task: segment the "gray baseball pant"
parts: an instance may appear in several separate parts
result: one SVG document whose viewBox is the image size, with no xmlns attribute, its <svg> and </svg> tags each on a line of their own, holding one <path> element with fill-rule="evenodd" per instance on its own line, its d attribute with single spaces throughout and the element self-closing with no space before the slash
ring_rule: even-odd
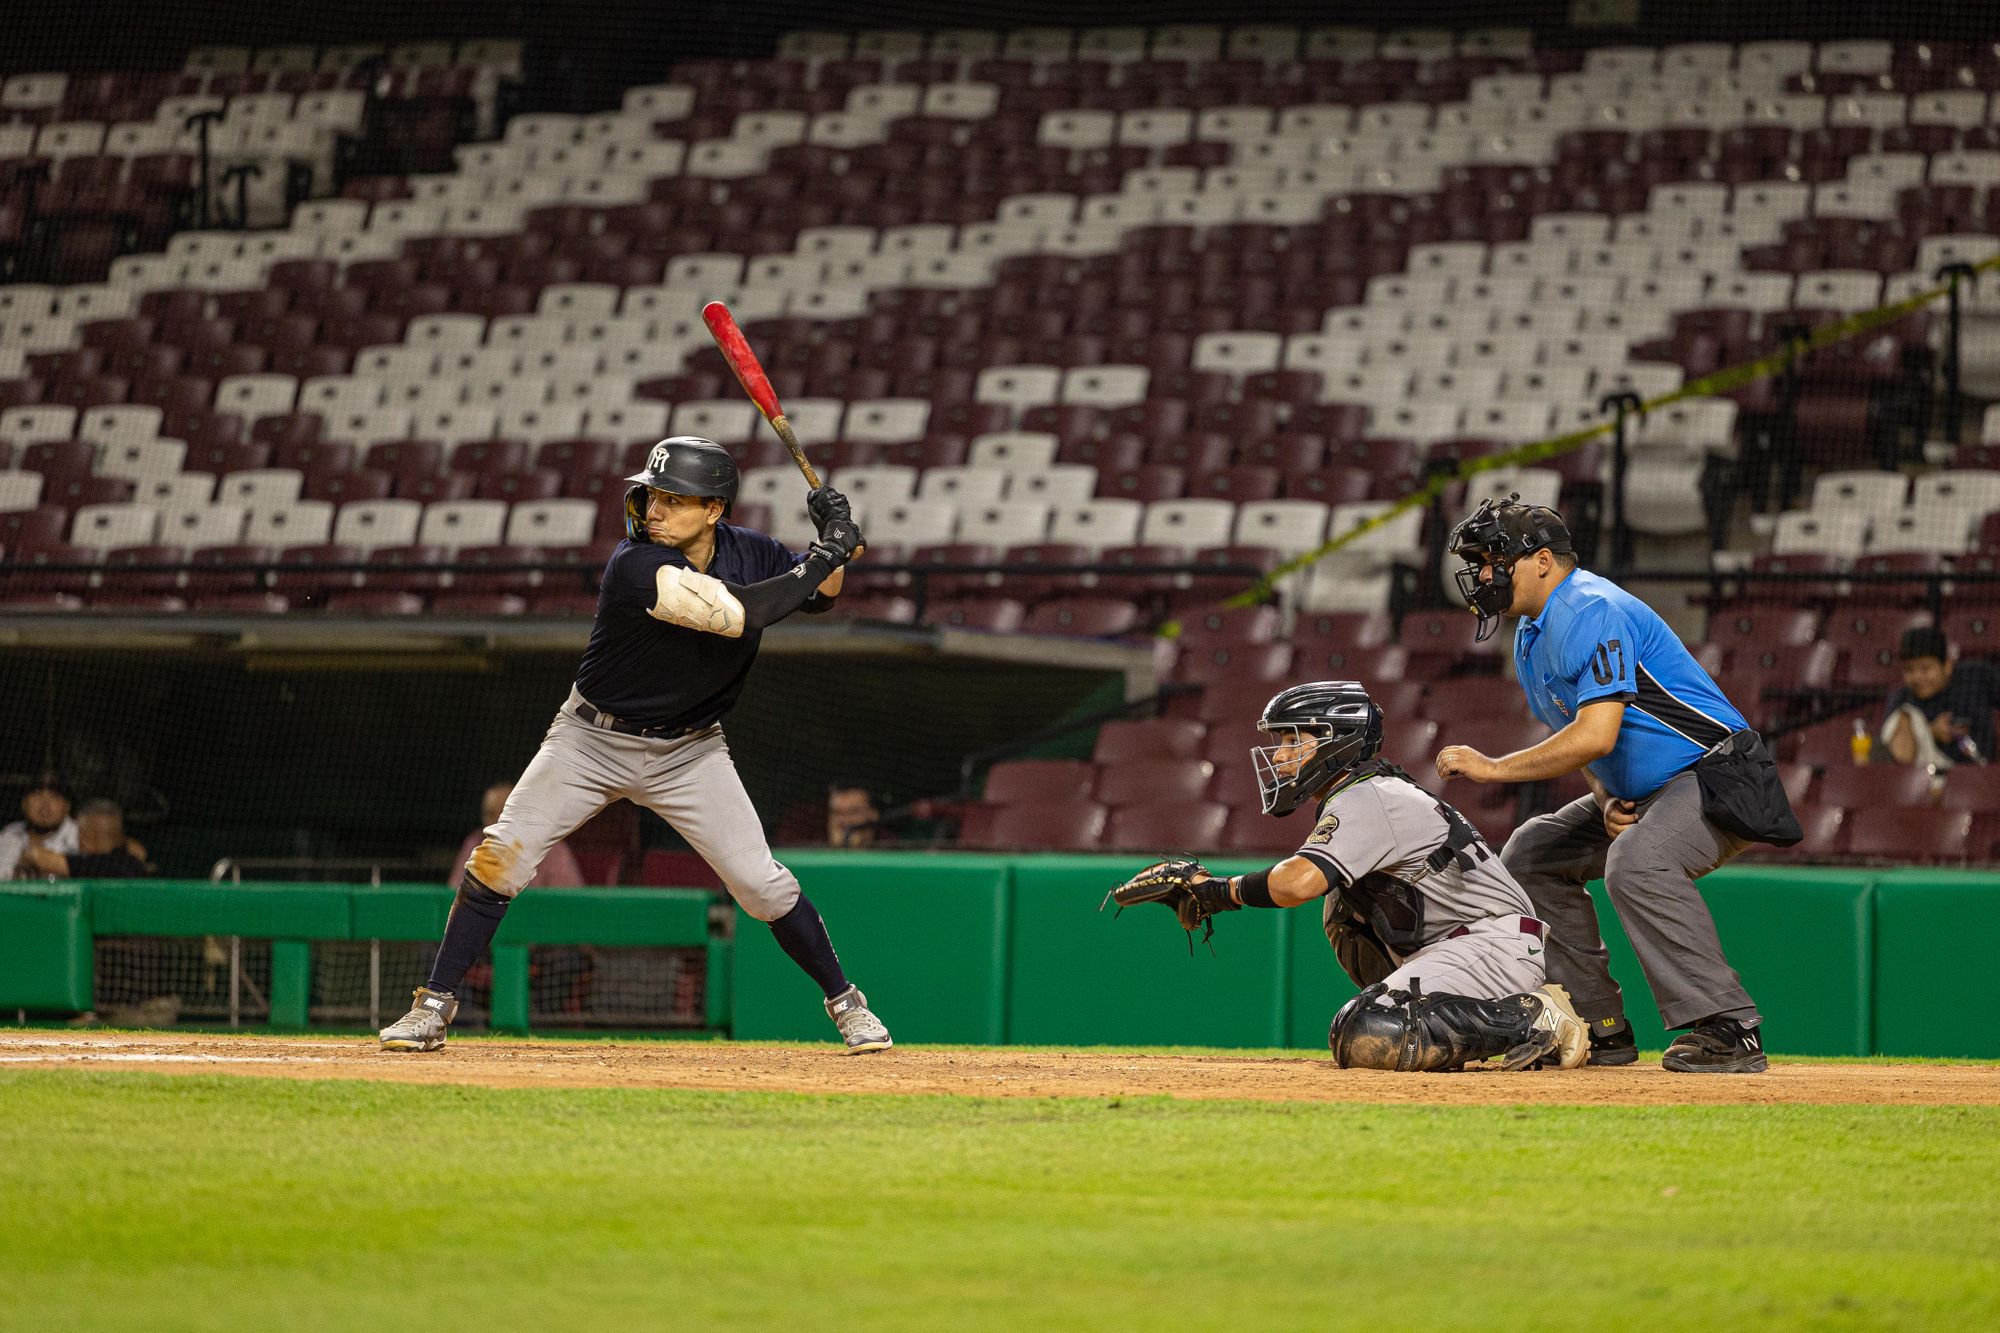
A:
<svg viewBox="0 0 2000 1333">
<path fill-rule="evenodd" d="M 1586 796 L 1517 828 L 1502 852 L 1502 863 L 1527 892 L 1538 916 L 1549 925 L 1547 978 L 1566 987 L 1580 1016 L 1597 1026 L 1624 1017 L 1621 993 L 1610 972 L 1587 882 L 1602 877 L 1668 1028 L 1678 1028 L 1715 1015 L 1755 1024 L 1761 1016 L 1724 953 L 1712 918 L 1694 883 L 1750 845 L 1710 823 L 1703 815 L 1698 779 L 1691 771 L 1677 776 L 1638 806 L 1640 819 L 1613 841 L 1606 832 L 1595 796 Z"/>
<path fill-rule="evenodd" d="M 468 860 L 467 870 L 492 892 L 511 899 L 527 883 L 552 846 L 610 803 L 622 797 L 656 812 L 715 870 L 734 899 L 752 916 L 768 922 L 783 917 L 796 903 L 801 891 L 794 874 L 773 858 L 760 821 L 735 768 L 719 724 L 672 740 L 639 738 L 585 723 L 571 711 L 581 698 L 573 690 L 485 838 Z"/>
</svg>

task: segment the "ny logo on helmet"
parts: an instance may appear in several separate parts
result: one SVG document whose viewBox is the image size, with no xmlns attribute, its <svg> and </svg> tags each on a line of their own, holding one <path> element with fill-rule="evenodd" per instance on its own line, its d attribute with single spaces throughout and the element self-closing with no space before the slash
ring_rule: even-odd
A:
<svg viewBox="0 0 2000 1333">
<path fill-rule="evenodd" d="M 647 470 L 653 472 L 658 472 L 666 468 L 670 455 L 670 450 L 664 442 L 655 446 L 648 459 Z"/>
</svg>

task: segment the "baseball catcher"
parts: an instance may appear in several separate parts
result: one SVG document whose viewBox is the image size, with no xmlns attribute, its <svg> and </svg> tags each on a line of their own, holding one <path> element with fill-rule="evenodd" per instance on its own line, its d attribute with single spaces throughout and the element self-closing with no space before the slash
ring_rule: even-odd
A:
<svg viewBox="0 0 2000 1333">
<path fill-rule="evenodd" d="M 1329 1046 L 1341 1067 L 1440 1072 L 1490 1062 L 1505 1070 L 1582 1066 L 1589 1053 L 1588 1034 L 1560 987 L 1545 984 L 1546 926 L 1531 913 L 1528 897 L 1465 818 L 1377 756 L 1383 737 L 1383 715 L 1358 682 L 1324 681 L 1290 686 L 1267 703 L 1257 725 L 1277 743 L 1252 749 L 1264 813 L 1282 816 L 1313 799 L 1319 816 L 1299 852 L 1267 870 L 1229 878 L 1212 877 L 1195 859 L 1170 859 L 1144 869 L 1109 895 L 1121 907 L 1156 901 L 1171 907 L 1184 929 L 1212 935 L 1215 915 L 1250 908 L 1287 908 L 1322 899 L 1325 932 L 1339 962 L 1361 991 L 1334 1015 Z"/>
</svg>

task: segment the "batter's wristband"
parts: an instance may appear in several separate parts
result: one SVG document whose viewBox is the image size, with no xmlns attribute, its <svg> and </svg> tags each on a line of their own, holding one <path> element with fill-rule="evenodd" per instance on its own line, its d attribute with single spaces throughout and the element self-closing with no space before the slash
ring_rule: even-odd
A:
<svg viewBox="0 0 2000 1333">
<path fill-rule="evenodd" d="M 1272 898 L 1269 885 L 1270 873 L 1268 869 L 1239 876 L 1236 881 L 1237 897 L 1244 906 L 1271 909 L 1279 907 Z"/>
</svg>

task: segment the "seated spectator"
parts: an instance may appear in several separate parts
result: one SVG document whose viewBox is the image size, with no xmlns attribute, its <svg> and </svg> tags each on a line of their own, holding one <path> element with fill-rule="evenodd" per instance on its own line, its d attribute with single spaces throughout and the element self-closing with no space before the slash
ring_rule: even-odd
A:
<svg viewBox="0 0 2000 1333">
<path fill-rule="evenodd" d="M 487 788 L 482 798 L 481 814 L 485 826 L 468 834 L 462 844 L 446 884 L 455 888 L 459 885 L 470 857 L 485 837 L 486 829 L 497 822 L 514 787 L 512 782 L 501 782 Z M 544 859 L 536 874 L 524 888 L 584 886 L 587 882 L 577 858 L 565 842 L 558 842 Z"/>
<path fill-rule="evenodd" d="M 872 846 L 888 841 L 881 827 L 881 813 L 870 790 L 859 785 L 835 784 L 829 787 L 825 815 L 827 844 L 832 847 L 853 848 Z"/>
<path fill-rule="evenodd" d="M 22 863 L 23 853 L 32 848 L 60 855 L 72 854 L 79 850 L 77 821 L 71 817 L 70 801 L 52 775 L 44 774 L 22 797 L 20 807 L 23 817 L 0 830 L 0 879 L 9 879 L 21 874 L 38 873 Z"/>
<path fill-rule="evenodd" d="M 67 854 L 32 845 L 23 851 L 20 864 L 34 873 L 61 879 L 102 879 L 143 877 L 151 873 L 144 846 L 125 836 L 122 809 L 113 801 L 98 798 L 82 805 L 76 822 L 78 850 Z"/>
<path fill-rule="evenodd" d="M 1904 684 L 1890 694 L 1880 738 L 1895 762 L 1947 769 L 1961 763 L 1990 763 L 1994 752 L 1995 734 L 1994 709 L 2000 705 L 2000 679 L 1992 664 L 1981 660 L 1955 661 L 1941 629 L 1920 627 L 1907 630 L 1900 641 L 1899 656 Z"/>
</svg>

